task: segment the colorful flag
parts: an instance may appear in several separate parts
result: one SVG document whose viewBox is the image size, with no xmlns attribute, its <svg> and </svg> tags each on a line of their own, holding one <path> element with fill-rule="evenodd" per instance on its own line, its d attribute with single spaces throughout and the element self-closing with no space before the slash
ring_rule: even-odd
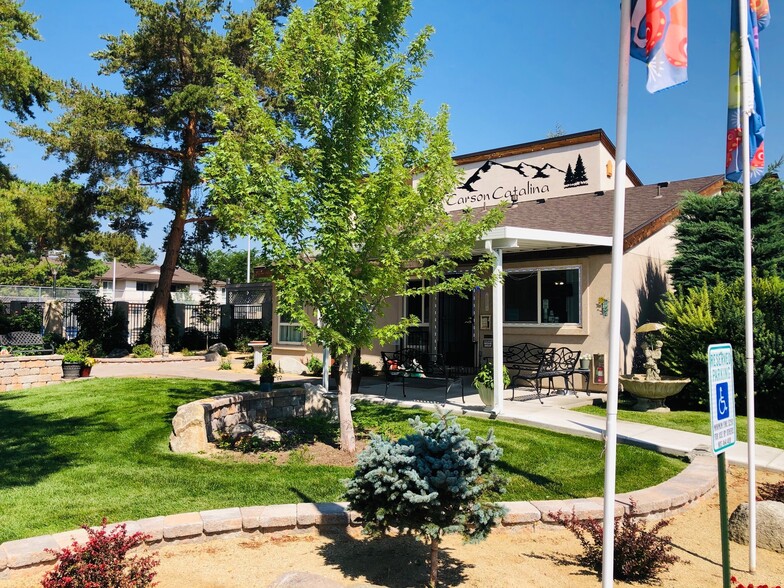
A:
<svg viewBox="0 0 784 588">
<path fill-rule="evenodd" d="M 647 63 L 648 69 L 647 90 L 653 93 L 687 82 L 687 25 L 688 21 L 687 0 L 632 0 L 631 13 L 631 40 L 630 53 L 632 57 Z"/>
<path fill-rule="evenodd" d="M 770 11 L 768 0 L 749 0 L 748 23 L 748 38 L 743 40 L 750 48 L 752 71 L 747 73 L 751 76 L 753 91 L 752 112 L 748 113 L 749 119 L 750 171 L 751 183 L 757 183 L 765 174 L 764 161 L 764 148 L 765 114 L 762 96 L 759 57 L 759 32 L 770 23 Z M 742 99 L 743 87 L 741 75 L 741 64 L 742 58 L 739 19 L 739 0 L 732 0 L 730 53 L 730 67 L 726 164 L 726 179 L 737 182 L 742 181 L 743 167 L 741 154 L 742 144 Z"/>
</svg>

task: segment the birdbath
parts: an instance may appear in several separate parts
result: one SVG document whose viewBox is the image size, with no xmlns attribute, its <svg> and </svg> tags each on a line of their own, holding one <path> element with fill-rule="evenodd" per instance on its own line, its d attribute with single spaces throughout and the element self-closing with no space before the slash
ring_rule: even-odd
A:
<svg viewBox="0 0 784 588">
<path fill-rule="evenodd" d="M 253 352 L 253 368 L 255 369 L 263 360 L 263 350 L 268 344 L 268 342 L 261 340 L 247 342 L 248 346 L 252 348 Z"/>
<path fill-rule="evenodd" d="M 669 408 L 664 404 L 665 399 L 678 393 L 692 380 L 688 378 L 678 378 L 666 376 L 661 376 L 658 363 L 663 345 L 663 341 L 657 340 L 652 346 L 645 342 L 641 344 L 646 360 L 644 366 L 646 373 L 627 376 L 619 376 L 619 381 L 623 389 L 635 397 L 636 402 L 632 409 L 637 411 L 652 412 L 670 412 Z M 636 329 L 637 334 L 656 331 L 663 329 L 664 325 L 656 323 L 648 323 Z"/>
</svg>

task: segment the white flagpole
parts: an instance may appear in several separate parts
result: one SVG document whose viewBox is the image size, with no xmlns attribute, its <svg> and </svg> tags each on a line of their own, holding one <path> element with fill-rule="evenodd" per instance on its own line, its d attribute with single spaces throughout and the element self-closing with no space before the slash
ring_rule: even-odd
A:
<svg viewBox="0 0 784 588">
<path fill-rule="evenodd" d="M 630 30 L 631 0 L 622 0 L 621 6 L 618 74 L 616 132 L 616 171 L 614 193 L 614 206 L 611 267 L 610 317 L 609 350 L 607 377 L 608 384 L 605 441 L 605 470 L 604 487 L 602 581 L 603 588 L 611 588 L 614 583 L 614 528 L 617 428 L 618 392 L 618 382 L 620 351 L 621 293 L 623 265 L 627 140 L 628 92 L 630 49 Z"/>
<path fill-rule="evenodd" d="M 745 334 L 746 379 L 748 433 L 749 550 L 749 571 L 754 572 L 756 568 L 756 492 L 755 445 L 754 356 L 753 323 L 751 218 L 749 117 L 753 109 L 753 75 L 749 43 L 748 19 L 749 9 L 749 0 L 740 0 L 739 5 L 739 34 L 741 49 L 741 100 L 742 147 L 740 156 L 743 164 L 743 194 L 744 272 Z"/>
</svg>

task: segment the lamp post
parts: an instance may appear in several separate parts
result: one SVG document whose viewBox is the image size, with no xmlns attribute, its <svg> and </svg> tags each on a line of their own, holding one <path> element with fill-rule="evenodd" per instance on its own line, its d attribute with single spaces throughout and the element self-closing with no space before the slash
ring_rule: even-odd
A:
<svg viewBox="0 0 784 588">
<path fill-rule="evenodd" d="M 56 266 L 52 267 L 51 274 L 52 272 L 53 280 L 53 298 L 55 299 L 57 298 L 56 291 L 57 278 L 58 270 Z"/>
</svg>

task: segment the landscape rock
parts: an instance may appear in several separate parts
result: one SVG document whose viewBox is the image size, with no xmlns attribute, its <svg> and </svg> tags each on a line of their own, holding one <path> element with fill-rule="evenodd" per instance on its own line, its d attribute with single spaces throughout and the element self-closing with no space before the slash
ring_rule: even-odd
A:
<svg viewBox="0 0 784 588">
<path fill-rule="evenodd" d="M 205 357 L 205 361 L 210 362 L 217 362 L 221 360 L 221 356 L 219 353 L 210 351 L 203 357 Z"/>
<path fill-rule="evenodd" d="M 279 443 L 281 441 L 282 437 L 281 433 L 275 428 L 265 424 L 259 423 L 254 423 L 252 426 L 252 437 L 269 442 L 275 442 Z"/>
<path fill-rule="evenodd" d="M 292 357 L 284 356 L 277 361 L 280 372 L 292 374 L 303 374 L 307 373 L 307 368 L 303 363 Z"/>
<path fill-rule="evenodd" d="M 223 343 L 219 342 L 210 346 L 208 349 L 208 353 L 217 353 L 221 356 L 225 357 L 228 353 L 228 347 Z"/>
<path fill-rule="evenodd" d="M 209 447 L 206 432 L 206 408 L 201 402 L 197 401 L 180 406 L 172 422 L 173 431 L 170 437 L 170 449 L 176 453 L 195 453 L 207 451 Z"/>
<path fill-rule="evenodd" d="M 775 501 L 759 501 L 756 508 L 757 530 L 757 546 L 761 548 L 784 553 L 784 503 Z M 729 539 L 743 545 L 749 544 L 749 508 L 748 503 L 741 503 L 730 516 L 729 525 Z"/>
<path fill-rule="evenodd" d="M 230 433 L 231 437 L 235 440 L 243 436 L 247 436 L 252 434 L 253 430 L 251 426 L 245 423 L 238 423 L 231 428 Z"/>
</svg>

